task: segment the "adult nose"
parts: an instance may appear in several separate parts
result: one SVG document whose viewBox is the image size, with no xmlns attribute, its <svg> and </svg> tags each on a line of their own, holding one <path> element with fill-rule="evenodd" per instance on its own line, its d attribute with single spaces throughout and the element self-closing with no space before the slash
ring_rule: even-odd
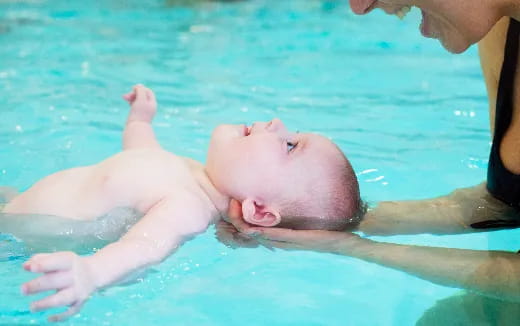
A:
<svg viewBox="0 0 520 326">
<path fill-rule="evenodd" d="M 351 0 L 349 1 L 351 9 L 354 13 L 359 15 L 366 14 L 374 3 L 377 1 L 375 0 Z"/>
</svg>

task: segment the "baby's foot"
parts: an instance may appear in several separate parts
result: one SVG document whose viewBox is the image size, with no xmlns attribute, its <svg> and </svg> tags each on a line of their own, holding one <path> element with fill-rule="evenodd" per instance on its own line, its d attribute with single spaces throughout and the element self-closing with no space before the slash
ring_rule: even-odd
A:
<svg viewBox="0 0 520 326">
<path fill-rule="evenodd" d="M 151 120 L 154 116 L 156 112 L 157 106 L 156 100 L 153 91 L 140 84 L 134 86 L 132 91 L 122 96 L 129 103 L 134 114 L 141 116 L 147 120 Z"/>
</svg>

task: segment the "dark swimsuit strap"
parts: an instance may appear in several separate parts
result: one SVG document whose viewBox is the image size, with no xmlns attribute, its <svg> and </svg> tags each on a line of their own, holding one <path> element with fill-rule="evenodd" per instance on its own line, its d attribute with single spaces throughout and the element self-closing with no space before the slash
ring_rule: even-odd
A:
<svg viewBox="0 0 520 326">
<path fill-rule="evenodd" d="M 500 158 L 500 144 L 512 120 L 514 90 L 515 88 L 515 80 L 519 49 L 520 31 L 520 22 L 511 18 L 508 30 L 504 53 L 504 59 L 501 71 L 498 89 L 495 116 L 495 124 L 492 149 L 490 154 L 495 158 L 491 158 L 489 163 L 491 168 L 488 172 L 488 189 L 493 189 L 498 186 L 489 183 L 495 183 L 493 174 L 498 172 L 507 173 L 506 178 L 510 179 L 510 182 L 516 182 L 518 177 L 507 171 Z M 510 220 L 491 220 L 479 222 L 471 224 L 471 227 L 477 229 L 493 229 L 516 228 L 520 227 L 520 220 L 516 219 Z M 494 196 L 502 200 L 499 196 L 495 192 Z M 508 191 L 508 189 L 500 189 L 504 191 Z"/>
<path fill-rule="evenodd" d="M 488 229 L 492 228 L 495 229 L 516 228 L 520 227 L 520 221 L 516 220 L 487 220 L 489 221 L 484 221 L 471 224 L 470 226 L 475 229 Z"/>
<path fill-rule="evenodd" d="M 518 59 L 520 32 L 520 23 L 512 18 L 509 25 L 504 53 L 504 59 L 501 71 L 499 83 L 498 87 L 495 117 L 495 124 L 493 142 L 499 148 L 501 141 L 509 126 L 512 119 L 514 90 L 515 88 L 515 80 L 517 63 Z"/>
</svg>

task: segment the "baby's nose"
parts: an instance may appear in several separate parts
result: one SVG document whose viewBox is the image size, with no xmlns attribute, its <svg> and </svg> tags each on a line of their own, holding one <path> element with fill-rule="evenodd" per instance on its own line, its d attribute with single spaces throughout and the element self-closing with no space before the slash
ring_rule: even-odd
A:
<svg viewBox="0 0 520 326">
<path fill-rule="evenodd" d="M 275 132 L 286 131 L 285 127 L 283 123 L 280 119 L 276 118 L 274 118 L 274 119 L 268 122 L 254 122 L 251 128 L 250 133 L 269 132 Z"/>
<path fill-rule="evenodd" d="M 266 129 L 268 129 L 270 131 L 284 131 L 286 130 L 285 126 L 281 120 L 277 118 L 274 118 L 268 123 Z"/>
</svg>

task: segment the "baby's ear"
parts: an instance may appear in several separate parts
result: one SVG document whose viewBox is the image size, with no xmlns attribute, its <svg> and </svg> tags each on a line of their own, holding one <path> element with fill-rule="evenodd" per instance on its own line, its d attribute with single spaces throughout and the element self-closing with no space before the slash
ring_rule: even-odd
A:
<svg viewBox="0 0 520 326">
<path fill-rule="evenodd" d="M 281 222 L 281 216 L 277 210 L 267 206 L 261 205 L 253 199 L 247 198 L 242 203 L 242 209 L 243 219 L 247 222 L 251 224 L 266 227 L 270 227 L 275 226 Z"/>
</svg>

